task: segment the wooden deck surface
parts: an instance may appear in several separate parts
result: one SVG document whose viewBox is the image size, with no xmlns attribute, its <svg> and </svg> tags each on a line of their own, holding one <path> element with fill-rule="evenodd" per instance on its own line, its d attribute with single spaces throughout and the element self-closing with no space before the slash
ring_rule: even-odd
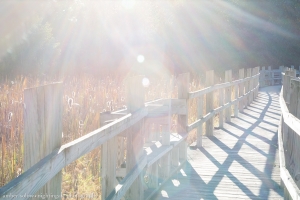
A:
<svg viewBox="0 0 300 200">
<path fill-rule="evenodd" d="M 198 149 L 192 146 L 188 149 L 188 161 L 185 166 L 166 183 L 153 199 L 178 199 L 182 200 L 189 199 L 263 199 L 270 199 L 274 200 L 279 199 L 283 199 L 283 191 L 280 187 L 280 180 L 278 150 L 277 137 L 277 129 L 280 117 L 280 107 L 278 99 L 280 88 L 275 86 L 261 89 L 258 96 L 252 104 L 245 109 L 243 113 L 240 113 L 238 118 L 232 118 L 232 122 L 224 124 L 224 128 L 214 130 L 214 136 L 210 137 L 203 137 L 203 148 Z"/>
</svg>

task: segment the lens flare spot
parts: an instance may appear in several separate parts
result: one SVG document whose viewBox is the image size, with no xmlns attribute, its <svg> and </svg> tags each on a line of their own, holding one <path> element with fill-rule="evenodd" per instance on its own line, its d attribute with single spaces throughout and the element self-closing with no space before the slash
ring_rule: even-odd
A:
<svg viewBox="0 0 300 200">
<path fill-rule="evenodd" d="M 133 0 L 123 0 L 122 2 L 122 6 L 127 9 L 130 9 L 134 7 L 135 3 L 135 1 Z"/>
<path fill-rule="evenodd" d="M 143 55 L 139 55 L 137 56 L 137 60 L 139 63 L 143 63 L 145 59 Z"/>
<path fill-rule="evenodd" d="M 144 87 L 148 87 L 150 84 L 150 82 L 148 78 L 143 78 L 142 83 Z"/>
</svg>

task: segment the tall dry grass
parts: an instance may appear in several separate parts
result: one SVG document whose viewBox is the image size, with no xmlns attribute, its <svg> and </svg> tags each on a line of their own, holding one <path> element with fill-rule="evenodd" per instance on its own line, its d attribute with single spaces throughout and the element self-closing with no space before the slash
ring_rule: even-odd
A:
<svg viewBox="0 0 300 200">
<path fill-rule="evenodd" d="M 62 143 L 65 144 L 90 132 L 98 128 L 100 123 L 100 113 L 102 112 L 119 110 L 126 107 L 125 86 L 122 77 L 112 76 L 108 76 L 100 80 L 91 76 L 85 75 L 80 76 L 64 77 L 63 82 L 64 91 L 63 98 L 63 124 Z M 1 166 L 0 179 L 0 187 L 4 185 L 14 178 L 20 175 L 23 171 L 23 92 L 25 88 L 37 86 L 62 80 L 56 77 L 28 77 L 20 76 L 12 80 L 3 79 L 0 88 L 0 162 Z M 62 187 L 62 191 L 64 195 L 75 194 L 94 194 L 101 197 L 100 171 L 101 149 L 96 147 L 96 149 L 65 167 L 62 171 L 63 176 Z M 154 77 L 150 78 L 150 85 L 146 88 L 145 100 L 149 101 L 161 98 L 177 98 L 177 85 L 175 76 L 169 77 Z M 197 119 L 197 100 L 194 99 L 189 102 L 189 124 Z M 189 91 L 195 91 L 203 88 L 204 81 L 195 76 L 191 78 L 189 86 Z M 124 155 L 120 151 L 120 144 L 126 145 L 126 139 L 118 141 L 118 160 L 124 160 Z M 172 131 L 176 131 L 177 121 L 177 117 L 175 114 L 172 118 Z M 196 140 L 196 132 L 194 131 L 189 135 L 188 142 L 191 143 Z M 214 108 L 218 107 L 218 92 L 216 92 L 215 97 Z M 204 100 L 204 115 L 206 114 Z M 118 167 L 123 163 L 118 161 Z M 216 115 L 215 122 L 219 121 Z"/>
<path fill-rule="evenodd" d="M 63 124 L 62 143 L 64 144 L 82 136 L 87 133 L 99 128 L 99 113 L 105 111 L 112 111 L 125 106 L 124 86 L 120 78 L 108 76 L 101 80 L 85 75 L 77 77 L 65 77 L 63 81 L 64 92 L 63 97 Z M 14 178 L 20 175 L 23 171 L 23 103 L 23 92 L 25 88 L 38 86 L 58 81 L 55 77 L 48 78 L 40 77 L 25 77 L 21 76 L 11 80 L 4 79 L 0 86 L 0 159 L 1 166 L 0 179 L 0 187 L 4 185 Z M 63 183 L 62 181 L 63 194 L 80 194 L 93 193 L 99 195 L 101 187 L 99 182 L 100 157 L 101 153 L 100 148 L 98 148 L 67 166 L 63 170 Z"/>
</svg>

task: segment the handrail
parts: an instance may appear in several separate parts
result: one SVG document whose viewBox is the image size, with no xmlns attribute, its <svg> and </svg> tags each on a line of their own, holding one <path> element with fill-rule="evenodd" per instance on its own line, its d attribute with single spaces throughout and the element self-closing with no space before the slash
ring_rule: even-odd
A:
<svg viewBox="0 0 300 200">
<path fill-rule="evenodd" d="M 217 84 L 213 86 L 202 89 L 197 91 L 189 92 L 189 99 L 196 98 L 202 95 L 212 92 L 216 90 L 221 89 L 228 87 L 237 85 L 241 83 L 243 83 L 250 80 L 251 79 L 253 79 L 259 76 L 261 74 L 256 74 L 256 75 L 249 77 L 245 77 L 247 78 L 237 80 L 230 82 L 220 83 L 222 84 Z"/>
<path fill-rule="evenodd" d="M 259 85 L 257 85 L 257 86 L 245 94 L 232 101 L 221 106 L 211 111 L 200 119 L 197 120 L 189 125 L 188 126 L 188 131 L 190 131 L 199 126 L 200 124 L 205 122 L 216 115 L 217 114 L 229 107 L 235 104 L 243 99 L 247 97 L 256 89 L 258 89 Z"/>
<path fill-rule="evenodd" d="M 275 85 L 281 85 L 282 79 L 282 73 L 284 69 L 284 67 L 282 66 L 278 69 L 271 69 L 271 67 L 268 67 L 268 69 L 265 69 L 265 67 L 262 67 L 262 70 L 260 72 L 260 87 L 270 86 Z"/>
<path fill-rule="evenodd" d="M 1 188 L 0 189 L 0 197 L 5 195 L 12 194 L 34 194 L 46 183 L 50 180 L 60 171 L 67 165 L 76 160 L 80 157 L 88 153 L 94 149 L 107 141 L 111 138 L 119 134 L 126 129 L 130 127 L 145 117 L 148 113 L 147 109 L 143 109 L 133 114 L 128 114 L 115 121 L 85 135 L 71 142 L 61 146 L 60 148 L 54 151 L 36 164 L 31 168 Z M 30 184 L 27 183 L 30 181 Z"/>
</svg>

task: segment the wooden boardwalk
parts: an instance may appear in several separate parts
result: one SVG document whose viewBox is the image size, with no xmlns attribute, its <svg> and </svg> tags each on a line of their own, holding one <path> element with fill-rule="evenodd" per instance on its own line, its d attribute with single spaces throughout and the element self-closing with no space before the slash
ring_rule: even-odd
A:
<svg viewBox="0 0 300 200">
<path fill-rule="evenodd" d="M 280 187 L 280 179 L 277 136 L 277 132 L 280 116 L 280 107 L 278 99 L 280 88 L 274 86 L 261 89 L 257 98 L 236 118 L 232 118 L 231 122 L 224 124 L 224 128 L 214 130 L 214 136 L 210 137 L 203 137 L 203 148 L 198 149 L 192 146 L 188 149 L 188 161 L 184 167 L 167 182 L 153 199 L 235 199 L 283 199 L 283 191 Z"/>
</svg>

